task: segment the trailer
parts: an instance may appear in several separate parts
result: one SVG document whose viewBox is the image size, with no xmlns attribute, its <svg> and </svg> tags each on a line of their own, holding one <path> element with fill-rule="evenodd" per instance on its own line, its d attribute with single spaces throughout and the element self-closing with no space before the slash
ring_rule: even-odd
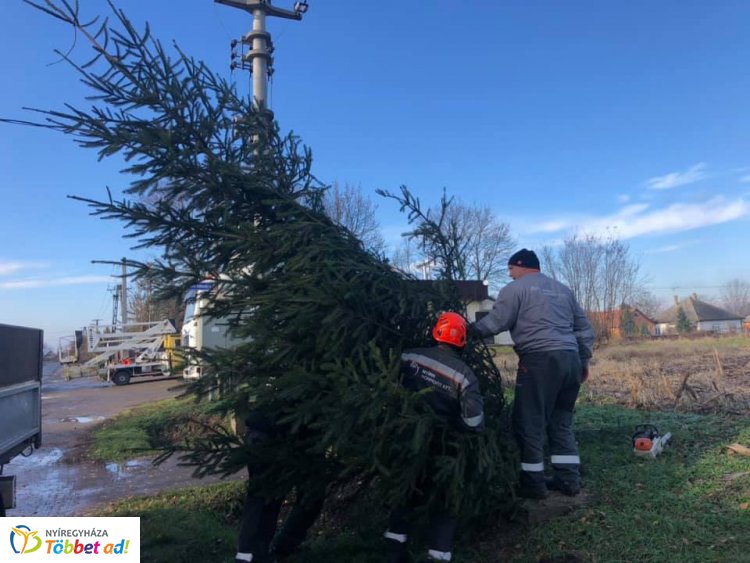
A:
<svg viewBox="0 0 750 563">
<path fill-rule="evenodd" d="M 132 377 L 147 376 L 160 376 L 171 375 L 174 370 L 175 359 L 179 346 L 179 339 L 173 322 L 166 320 L 147 323 L 131 323 L 123 325 L 90 325 L 86 330 L 88 349 L 94 356 L 81 365 L 96 368 L 101 378 L 112 382 L 116 385 L 127 385 Z"/>
<path fill-rule="evenodd" d="M 2 475 L 4 466 L 22 452 L 26 456 L 41 446 L 42 438 L 41 413 L 41 391 L 43 344 L 43 330 L 0 324 L 0 516 L 5 516 L 5 509 L 15 507 L 15 476 Z"/>
</svg>

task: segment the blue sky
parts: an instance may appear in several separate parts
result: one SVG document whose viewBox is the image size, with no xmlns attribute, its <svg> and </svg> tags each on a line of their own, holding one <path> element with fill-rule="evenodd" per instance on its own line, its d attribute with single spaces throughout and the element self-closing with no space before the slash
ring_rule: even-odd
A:
<svg viewBox="0 0 750 563">
<path fill-rule="evenodd" d="M 639 1 L 433 0 L 429 2 L 309 0 L 310 10 L 302 22 L 268 19 L 276 48 L 271 103 L 283 130 L 294 129 L 313 150 L 316 174 L 322 181 L 358 183 L 367 193 L 406 185 L 428 205 L 438 201 L 442 188 L 470 203 L 487 203 L 508 223 L 520 246 L 533 247 L 556 242 L 573 231 L 615 232 L 629 243 L 654 293 L 664 298 L 695 292 L 710 297 L 734 277 L 750 281 L 750 253 L 746 249 L 750 223 L 750 44 L 750 4 L 744 0 L 713 2 L 675 0 Z M 121 225 L 89 217 L 86 207 L 65 197 L 72 194 L 103 199 L 107 185 L 117 195 L 128 183 L 116 159 L 102 162 L 64 136 L 38 129 L 0 124 L 0 187 L 4 211 L 0 231 L 0 322 L 44 328 L 49 343 L 96 318 L 111 319 L 112 267 L 90 263 L 133 255 Z M 53 54 L 54 47 L 66 51 L 75 43 L 71 29 L 17 0 L 3 0 L 0 15 L 5 25 L 0 41 L 0 116 L 28 119 L 21 106 L 48 108 L 89 104 L 74 72 Z M 189 53 L 229 77 L 229 41 L 250 30 L 250 15 L 208 0 L 118 0 L 118 4 L 137 26 L 149 21 L 155 35 L 165 42 L 174 40 Z M 405 223 L 393 202 L 378 199 L 378 216 L 388 241 L 395 242 Z M 104 0 L 81 0 L 85 15 L 104 14 L 107 8 Z M 236 70 L 233 76 L 242 92 L 249 92 L 250 75 Z M 72 55 L 83 61 L 89 54 L 80 38 Z M 276 6 L 291 8 L 292 1 L 276 0 Z"/>
</svg>

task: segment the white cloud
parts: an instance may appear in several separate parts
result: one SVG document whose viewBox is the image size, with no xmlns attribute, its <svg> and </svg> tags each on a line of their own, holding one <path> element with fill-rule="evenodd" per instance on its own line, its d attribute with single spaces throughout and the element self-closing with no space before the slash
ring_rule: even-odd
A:
<svg viewBox="0 0 750 563">
<path fill-rule="evenodd" d="M 619 203 L 627 203 L 629 200 L 630 202 L 630 196 L 626 194 L 622 194 L 617 196 L 617 199 Z"/>
<path fill-rule="evenodd" d="M 561 219 L 559 220 L 545 221 L 539 224 L 535 227 L 524 229 L 522 225 L 522 231 L 534 233 L 535 232 L 556 232 L 570 228 L 576 225 L 577 221 L 573 219 Z"/>
<path fill-rule="evenodd" d="M 653 177 L 647 180 L 647 184 L 650 189 L 659 190 L 671 189 L 680 186 L 698 182 L 706 177 L 705 171 L 706 167 L 705 163 L 701 162 L 691 167 L 687 170 L 683 172 L 674 172 L 661 176 Z"/>
<path fill-rule="evenodd" d="M 10 261 L 0 261 L 0 276 L 6 276 L 18 273 L 18 272 L 29 269 L 37 269 L 46 267 L 44 264 L 32 262 Z"/>
<path fill-rule="evenodd" d="M 645 253 L 648 254 L 656 254 L 672 252 L 677 250 L 683 247 L 685 245 L 673 244 L 674 245 L 669 245 L 661 247 L 646 250 Z"/>
<path fill-rule="evenodd" d="M 649 204 L 643 203 L 633 204 L 623 207 L 617 215 L 623 219 L 631 217 L 636 217 L 642 212 L 649 208 Z"/>
<path fill-rule="evenodd" d="M 59 286 L 80 285 L 104 283 L 112 282 L 111 276 L 92 276 L 72 276 L 48 279 L 29 279 L 15 280 L 0 282 L 0 289 L 18 289 L 37 288 Z"/>
<path fill-rule="evenodd" d="M 636 204 L 627 206 L 615 213 L 604 217 L 577 217 L 545 222 L 535 226 L 531 232 L 555 232 L 575 228 L 584 233 L 603 234 L 601 235 L 616 233 L 619 238 L 626 239 L 648 235 L 680 232 L 732 221 L 750 215 L 750 204 L 743 198 L 728 201 L 725 197 L 718 196 L 707 201 L 698 203 L 676 203 L 660 209 L 653 209 L 647 204 Z"/>
<path fill-rule="evenodd" d="M 746 175 L 739 178 L 739 182 L 744 183 L 750 183 L 750 175 Z"/>
<path fill-rule="evenodd" d="M 589 230 L 604 232 L 608 226 L 616 228 L 621 237 L 626 239 L 646 235 L 685 231 L 735 220 L 750 214 L 750 205 L 743 199 L 728 201 L 721 197 L 716 197 L 702 203 L 681 203 L 673 204 L 665 208 L 652 210 L 635 215 L 629 213 L 625 216 L 621 213 L 597 221 Z"/>
</svg>

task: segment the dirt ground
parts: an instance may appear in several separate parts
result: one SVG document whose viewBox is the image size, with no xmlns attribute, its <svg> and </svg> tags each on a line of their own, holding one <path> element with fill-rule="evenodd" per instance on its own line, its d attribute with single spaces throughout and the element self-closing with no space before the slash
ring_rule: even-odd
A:
<svg viewBox="0 0 750 563">
<path fill-rule="evenodd" d="M 750 348 L 737 348 L 727 349 L 711 348 L 702 342 L 703 346 L 686 347 L 670 349 L 666 346 L 663 354 L 638 352 L 637 347 L 619 346 L 602 351 L 592 364 L 591 393 L 612 398 L 621 404 L 631 407 L 671 410 L 700 413 L 721 413 L 744 415 L 750 410 Z"/>
<path fill-rule="evenodd" d="M 596 350 L 590 365 L 590 376 L 582 397 L 596 402 L 612 401 L 627 407 L 669 411 L 673 410 L 705 414 L 718 413 L 745 415 L 750 411 L 750 337 L 739 345 L 727 345 L 720 340 L 704 338 L 694 340 L 654 342 L 646 341 L 611 344 Z M 497 356 L 495 360 L 508 387 L 514 386 L 517 358 L 513 354 L 505 353 Z"/>
<path fill-rule="evenodd" d="M 153 466 L 149 458 L 133 459 L 121 464 L 93 461 L 82 455 L 92 428 L 125 409 L 178 395 L 181 380 L 165 378 L 134 378 L 129 385 L 120 387 L 94 378 L 82 378 L 65 381 L 59 364 L 45 364 L 42 391 L 42 447 L 28 457 L 18 456 L 5 466 L 4 475 L 16 475 L 17 507 L 7 511 L 7 516 L 78 516 L 87 514 L 95 507 L 129 496 L 151 494 L 160 491 L 214 482 L 218 479 L 195 479 L 191 477 L 191 468 L 180 467 L 173 458 L 158 466 Z"/>
</svg>

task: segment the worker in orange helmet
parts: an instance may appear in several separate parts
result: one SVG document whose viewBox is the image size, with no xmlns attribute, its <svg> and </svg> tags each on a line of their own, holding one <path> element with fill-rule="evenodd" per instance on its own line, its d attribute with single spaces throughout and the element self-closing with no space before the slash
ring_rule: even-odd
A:
<svg viewBox="0 0 750 563">
<path fill-rule="evenodd" d="M 408 349 L 401 354 L 401 383 L 410 391 L 417 392 L 430 389 L 422 395 L 435 413 L 456 431 L 482 432 L 484 428 L 483 400 L 476 377 L 471 369 L 459 356 L 467 341 L 467 324 L 462 316 L 453 312 L 444 312 L 439 316 L 432 332 L 433 339 L 437 342 L 437 346 Z M 423 502 L 422 495 L 414 495 L 391 513 L 388 529 L 385 534 L 388 550 L 387 563 L 404 563 L 408 557 L 406 546 L 410 525 L 409 518 L 414 508 Z M 430 514 L 427 557 L 429 561 L 450 561 L 456 525 L 455 516 L 440 510 Z M 431 484 L 429 470 L 417 487 L 421 491 L 430 489 Z"/>
</svg>

